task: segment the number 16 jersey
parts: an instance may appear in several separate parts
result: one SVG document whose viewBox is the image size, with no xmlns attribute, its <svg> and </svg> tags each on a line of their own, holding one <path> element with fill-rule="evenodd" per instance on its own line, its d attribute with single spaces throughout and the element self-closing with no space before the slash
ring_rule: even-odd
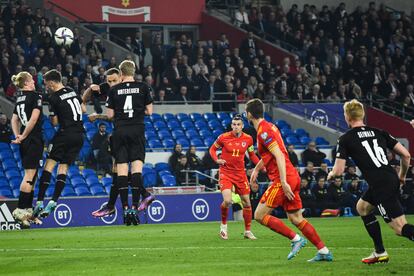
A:
<svg viewBox="0 0 414 276">
<path fill-rule="evenodd" d="M 145 113 L 146 105 L 151 104 L 153 101 L 150 91 L 147 85 L 143 83 L 133 82 L 123 82 L 112 87 L 107 98 L 106 107 L 114 110 L 114 119 L 115 127 L 125 126 L 130 125 L 144 125 L 144 117 Z"/>
</svg>

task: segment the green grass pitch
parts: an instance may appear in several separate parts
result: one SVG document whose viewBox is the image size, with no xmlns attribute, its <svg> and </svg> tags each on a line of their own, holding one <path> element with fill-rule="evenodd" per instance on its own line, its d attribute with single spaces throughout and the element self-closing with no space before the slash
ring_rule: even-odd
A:
<svg viewBox="0 0 414 276">
<path fill-rule="evenodd" d="M 218 235 L 219 223 L 164 224 L 160 225 L 119 226 L 49 229 L 0 232 L 0 275 L 123 275 L 300 275 L 387 275 L 391 274 L 414 275 L 414 243 L 404 238 L 398 237 L 383 223 L 381 223 L 384 242 L 390 257 L 390 263 L 368 266 L 361 263 L 360 259 L 370 254 L 372 250 L 372 244 L 359 218 L 313 218 L 309 219 L 333 253 L 335 258 L 333 263 L 306 263 L 317 251 L 310 243 L 293 259 L 288 261 L 286 257 L 290 250 L 290 241 L 254 222 L 251 229 L 259 239 L 255 241 L 243 240 L 243 222 L 229 222 L 229 241 L 220 240 Z M 410 216 L 409 221 L 414 222 L 414 216 Z"/>
</svg>

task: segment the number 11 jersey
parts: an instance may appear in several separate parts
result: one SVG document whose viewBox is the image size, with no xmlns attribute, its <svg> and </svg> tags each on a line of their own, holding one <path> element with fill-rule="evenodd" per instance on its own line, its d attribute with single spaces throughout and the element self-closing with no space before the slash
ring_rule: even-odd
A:
<svg viewBox="0 0 414 276">
<path fill-rule="evenodd" d="M 123 82 L 112 87 L 107 98 L 106 107 L 114 110 L 114 119 L 115 127 L 125 126 L 132 125 L 144 125 L 144 117 L 145 113 L 146 105 L 151 104 L 153 101 L 150 91 L 147 85 L 143 83 L 133 82 Z"/>
<path fill-rule="evenodd" d="M 367 126 L 363 126 L 361 127 L 356 127 L 349 130 L 339 138 L 337 146 L 336 157 L 342 159 L 352 158 L 352 159 L 361 171 L 367 182 L 371 185 L 376 185 L 379 179 L 385 175 L 397 174 L 387 160 L 387 148 L 392 150 L 398 142 L 395 138 L 385 131 Z"/>
</svg>

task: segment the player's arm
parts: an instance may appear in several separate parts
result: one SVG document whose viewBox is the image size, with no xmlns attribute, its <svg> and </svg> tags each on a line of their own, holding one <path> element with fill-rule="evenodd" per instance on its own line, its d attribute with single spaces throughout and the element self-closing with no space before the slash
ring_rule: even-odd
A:
<svg viewBox="0 0 414 276">
<path fill-rule="evenodd" d="M 23 133 L 19 136 L 20 141 L 24 140 L 31 132 L 35 126 L 39 118 L 41 113 L 40 109 L 34 108 L 36 109 L 33 109 L 30 119 L 27 124 Z"/>
<path fill-rule="evenodd" d="M 263 159 L 260 159 L 257 163 L 251 174 L 250 179 L 250 185 L 251 185 L 256 182 L 260 169 L 261 171 L 264 167 L 264 164 Z"/>
<path fill-rule="evenodd" d="M 153 104 L 151 103 L 147 105 L 146 106 L 145 111 L 145 115 L 149 116 L 152 115 L 153 111 Z"/>
<path fill-rule="evenodd" d="M 404 184 L 405 182 L 406 175 L 409 168 L 411 156 L 407 149 L 400 143 L 399 142 L 394 146 L 393 151 L 396 153 L 400 156 L 400 165 L 399 178 L 401 183 Z"/>
<path fill-rule="evenodd" d="M 335 163 L 331 171 L 328 173 L 327 180 L 331 180 L 332 179 L 336 176 L 341 176 L 343 173 L 345 169 L 346 164 L 346 160 L 341 158 L 336 157 Z"/>
<path fill-rule="evenodd" d="M 85 91 L 83 95 L 82 94 L 82 99 L 83 103 L 87 103 L 89 101 L 92 94 L 93 93 L 98 92 L 96 93 L 100 93 L 100 89 L 99 85 L 93 84 L 91 84 Z"/>
<path fill-rule="evenodd" d="M 221 136 L 219 136 L 215 142 L 211 146 L 209 150 L 209 153 L 213 161 L 219 165 L 223 165 L 227 162 L 223 159 L 218 159 L 217 154 L 217 150 L 221 148 L 222 148 L 221 141 Z"/>
<path fill-rule="evenodd" d="M 279 173 L 281 184 L 286 197 L 290 200 L 293 200 L 295 196 L 291 189 L 291 188 L 287 182 L 286 177 L 286 163 L 284 155 L 280 149 L 278 145 L 276 145 L 269 148 L 268 149 L 272 154 L 275 157 Z"/>
<path fill-rule="evenodd" d="M 99 119 L 102 120 L 111 121 L 106 114 L 101 114 L 93 113 L 88 116 L 89 121 L 94 122 L 94 121 Z"/>
<path fill-rule="evenodd" d="M 13 114 L 11 121 L 11 125 L 13 133 L 16 138 L 16 139 L 11 142 L 15 144 L 21 143 L 19 142 L 21 141 L 17 138 L 20 136 L 20 121 L 17 114 Z"/>
<path fill-rule="evenodd" d="M 258 165 L 256 164 L 258 163 L 260 159 L 257 156 L 254 150 L 253 140 L 254 139 L 250 138 L 251 140 L 249 144 L 250 144 L 250 145 L 247 149 L 250 160 L 252 161 L 254 165 Z"/>
</svg>

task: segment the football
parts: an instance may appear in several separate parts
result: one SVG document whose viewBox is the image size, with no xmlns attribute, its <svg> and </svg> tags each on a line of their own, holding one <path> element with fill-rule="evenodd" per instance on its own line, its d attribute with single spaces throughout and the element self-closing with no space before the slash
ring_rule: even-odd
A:
<svg viewBox="0 0 414 276">
<path fill-rule="evenodd" d="M 57 29 L 54 35 L 54 38 L 57 45 L 62 46 L 70 46 L 72 43 L 74 39 L 74 37 L 73 33 L 70 29 L 65 27 L 60 27 L 62 28 Z"/>
</svg>

